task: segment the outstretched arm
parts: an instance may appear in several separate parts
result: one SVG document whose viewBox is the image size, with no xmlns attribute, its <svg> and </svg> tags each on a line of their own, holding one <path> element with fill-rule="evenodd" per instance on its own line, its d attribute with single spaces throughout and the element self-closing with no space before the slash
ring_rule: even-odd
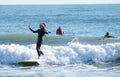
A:
<svg viewBox="0 0 120 77">
<path fill-rule="evenodd" d="M 31 25 L 28 26 L 30 30 L 34 33 L 37 33 L 38 31 L 39 30 L 34 31 L 30 26 Z"/>
<path fill-rule="evenodd" d="M 48 32 L 44 27 L 44 30 L 45 34 L 48 34 L 52 32 Z"/>
<path fill-rule="evenodd" d="M 47 32 L 47 34 L 50 33 L 52 32 Z"/>
</svg>

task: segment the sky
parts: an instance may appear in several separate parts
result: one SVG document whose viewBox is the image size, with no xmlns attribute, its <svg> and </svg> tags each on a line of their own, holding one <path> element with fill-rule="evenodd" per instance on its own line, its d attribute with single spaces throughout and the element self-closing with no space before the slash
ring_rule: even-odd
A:
<svg viewBox="0 0 120 77">
<path fill-rule="evenodd" d="M 9 4 L 120 4 L 120 0 L 0 0 L 0 5 Z"/>
</svg>

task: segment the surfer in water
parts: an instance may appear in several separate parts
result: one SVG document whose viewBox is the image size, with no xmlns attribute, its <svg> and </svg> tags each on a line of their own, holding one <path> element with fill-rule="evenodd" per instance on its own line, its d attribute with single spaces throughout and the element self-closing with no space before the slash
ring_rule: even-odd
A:
<svg viewBox="0 0 120 77">
<path fill-rule="evenodd" d="M 103 38 L 103 39 L 108 38 L 115 38 L 115 37 L 110 35 L 109 32 L 106 32 L 106 33 Z"/>
<path fill-rule="evenodd" d="M 64 34 L 64 30 L 59 26 L 57 30 L 56 29 L 56 34 L 59 35 L 63 35 Z"/>
<path fill-rule="evenodd" d="M 37 30 L 33 30 L 30 26 L 31 25 L 28 26 L 30 30 L 34 33 L 38 33 L 38 37 L 36 45 L 36 49 L 38 54 L 38 58 L 42 55 L 44 55 L 40 48 L 41 48 L 41 43 L 42 45 L 44 35 L 49 33 L 51 32 L 47 32 L 45 28 L 46 26 L 46 24 L 44 23 L 40 23 L 39 27 L 41 28 Z"/>
</svg>

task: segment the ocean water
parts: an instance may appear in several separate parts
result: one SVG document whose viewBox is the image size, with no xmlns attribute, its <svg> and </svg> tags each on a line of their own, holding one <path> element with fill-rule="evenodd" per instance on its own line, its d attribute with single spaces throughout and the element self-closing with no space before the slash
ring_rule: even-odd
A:
<svg viewBox="0 0 120 77">
<path fill-rule="evenodd" d="M 86 4 L 88 5 L 0 5 L 0 76 L 6 77 L 10 76 L 15 77 L 49 77 L 47 76 L 54 77 L 120 77 L 120 22 L 120 5 L 118 4 L 98 4 L 90 5 Z M 44 42 L 42 45 L 41 49 L 45 55 L 40 57 L 40 59 L 37 59 L 36 44 L 37 36 L 38 35 L 33 33 L 28 29 L 28 25 L 32 25 L 31 26 L 32 29 L 36 30 L 38 29 L 41 22 L 45 22 L 47 26 L 46 29 L 51 32 L 51 33 L 45 36 L 44 38 Z M 28 66 L 24 67 L 17 64 L 19 62 L 25 60 L 36 60 L 41 64 L 38 66 Z M 101 40 L 101 39 L 105 34 L 106 32 L 110 32 L 110 35 L 117 37 L 113 39 L 109 39 Z M 56 34 L 56 30 L 60 25 L 64 30 L 65 34 L 61 36 L 57 35 Z"/>
</svg>

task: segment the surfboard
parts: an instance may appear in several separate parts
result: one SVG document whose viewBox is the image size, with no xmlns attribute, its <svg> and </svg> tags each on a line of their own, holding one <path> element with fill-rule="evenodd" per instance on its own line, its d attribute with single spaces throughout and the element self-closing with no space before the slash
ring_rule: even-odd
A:
<svg viewBox="0 0 120 77">
<path fill-rule="evenodd" d="M 20 65 L 23 66 L 36 66 L 40 64 L 36 61 L 21 61 L 17 63 Z"/>
<path fill-rule="evenodd" d="M 116 37 L 108 37 L 110 38 L 104 37 L 106 38 L 103 37 L 99 40 L 103 41 L 108 40 L 113 40 L 118 38 Z"/>
</svg>

